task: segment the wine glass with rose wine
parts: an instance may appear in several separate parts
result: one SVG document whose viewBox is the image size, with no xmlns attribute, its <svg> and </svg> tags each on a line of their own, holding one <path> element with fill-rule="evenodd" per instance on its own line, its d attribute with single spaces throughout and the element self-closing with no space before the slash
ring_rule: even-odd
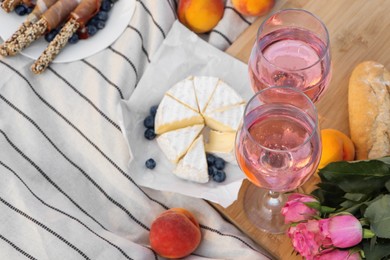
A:
<svg viewBox="0 0 390 260">
<path fill-rule="evenodd" d="M 255 185 L 250 185 L 244 197 L 244 209 L 250 221 L 262 230 L 275 234 L 282 233 L 287 229 L 280 211 L 286 200 L 284 192 L 295 190 L 305 182 L 316 170 L 321 156 L 321 141 L 319 133 L 317 112 L 313 103 L 303 92 L 296 88 L 276 86 L 278 87 L 270 87 L 260 91 L 253 96 L 246 106 L 242 123 L 237 133 L 235 148 L 238 165 L 248 178 Z"/>
<path fill-rule="evenodd" d="M 256 41 L 253 47 L 249 61 L 248 66 L 252 89 L 256 92 L 267 87 L 274 86 L 285 86 L 296 87 L 300 89 L 314 102 L 318 101 L 328 86 L 331 78 L 331 58 L 329 44 L 329 35 L 326 26 L 315 16 L 311 13 L 307 11 L 299 9 L 285 9 L 273 14 L 261 24 L 258 30 Z"/>
</svg>

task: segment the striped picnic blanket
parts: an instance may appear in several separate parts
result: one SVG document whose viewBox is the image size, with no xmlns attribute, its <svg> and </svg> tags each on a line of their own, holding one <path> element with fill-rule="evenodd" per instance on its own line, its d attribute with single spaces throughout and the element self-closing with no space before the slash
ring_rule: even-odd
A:
<svg viewBox="0 0 390 260">
<path fill-rule="evenodd" d="M 32 60 L 21 55 L 10 58 L 0 57 L 0 259 L 161 259 L 150 249 L 148 237 L 151 223 L 158 214 L 171 207 L 184 207 L 194 212 L 200 222 L 203 237 L 201 245 L 188 259 L 266 259 L 261 250 L 235 227 L 228 223 L 204 200 L 188 197 L 178 194 L 158 191 L 142 187 L 132 179 L 132 173 L 126 170 L 130 155 L 118 122 L 117 106 L 120 100 L 129 99 L 156 52 L 176 19 L 177 0 L 134 0 L 136 5 L 134 15 L 122 35 L 109 47 L 92 56 L 75 62 L 52 64 L 42 75 L 36 76 L 29 70 Z M 230 0 L 226 2 L 224 17 L 213 31 L 200 37 L 222 50 L 228 47 L 254 19 L 241 16 L 233 7 Z"/>
</svg>

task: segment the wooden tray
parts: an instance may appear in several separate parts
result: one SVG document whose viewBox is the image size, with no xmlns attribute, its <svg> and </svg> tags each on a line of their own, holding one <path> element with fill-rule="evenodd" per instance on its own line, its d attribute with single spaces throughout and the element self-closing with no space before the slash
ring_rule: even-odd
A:
<svg viewBox="0 0 390 260">
<path fill-rule="evenodd" d="M 288 8 L 300 8 L 310 11 L 320 18 L 326 25 L 329 31 L 331 46 L 333 74 L 330 86 L 324 96 L 316 105 L 319 112 L 319 120 L 321 129 L 328 128 L 335 128 L 349 135 L 347 94 L 349 77 L 354 67 L 359 63 L 366 60 L 372 60 L 380 62 L 390 69 L 390 17 L 388 13 L 390 9 L 390 0 L 330 0 L 326 1 L 292 0 L 277 0 L 276 4 L 272 11 Z M 247 180 L 243 182 L 237 201 L 227 208 L 213 204 L 218 211 L 277 259 L 303 259 L 294 253 L 289 238 L 284 235 L 272 235 L 258 230 L 250 224 L 243 210 L 242 198 L 250 184 Z M 247 63 L 255 38 L 259 26 L 266 17 L 261 17 L 244 32 L 226 52 L 246 63 Z M 305 192 L 312 191 L 319 178 L 315 175 L 301 188 Z"/>
</svg>

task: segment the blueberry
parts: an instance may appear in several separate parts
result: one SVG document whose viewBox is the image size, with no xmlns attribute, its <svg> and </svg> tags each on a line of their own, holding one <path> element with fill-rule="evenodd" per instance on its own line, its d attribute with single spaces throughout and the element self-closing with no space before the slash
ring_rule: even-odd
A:
<svg viewBox="0 0 390 260">
<path fill-rule="evenodd" d="M 87 31 L 89 36 L 92 36 L 96 34 L 98 30 L 96 26 L 91 24 L 87 26 Z"/>
<path fill-rule="evenodd" d="M 154 117 L 150 115 L 148 116 L 144 119 L 143 123 L 146 128 L 152 128 L 153 130 L 154 126 Z"/>
<path fill-rule="evenodd" d="M 27 7 L 27 12 L 26 10 L 27 14 L 29 14 L 33 11 L 34 7 Z"/>
<path fill-rule="evenodd" d="M 216 158 L 214 155 L 207 153 L 206 156 L 208 166 L 214 166 Z"/>
<path fill-rule="evenodd" d="M 144 137 L 149 140 L 153 140 L 156 136 L 156 135 L 153 129 L 149 128 L 144 132 Z"/>
<path fill-rule="evenodd" d="M 79 41 L 79 37 L 77 33 L 75 33 L 69 38 L 68 42 L 71 44 L 74 44 L 78 42 Z"/>
<path fill-rule="evenodd" d="M 156 163 L 154 159 L 151 158 L 149 159 L 145 162 L 145 166 L 149 169 L 154 169 L 156 167 Z"/>
<path fill-rule="evenodd" d="M 96 15 L 97 19 L 101 21 L 107 21 L 108 19 L 108 13 L 104 11 L 99 11 Z"/>
<path fill-rule="evenodd" d="M 96 25 L 97 29 L 99 30 L 104 28 L 106 24 L 104 21 L 101 21 L 99 20 Z"/>
<path fill-rule="evenodd" d="M 17 15 L 18 13 L 18 15 L 22 16 L 28 13 L 26 12 L 28 11 L 26 6 L 24 5 L 19 5 L 15 7 L 15 11 Z"/>
<path fill-rule="evenodd" d="M 100 10 L 108 12 L 111 8 L 111 2 L 108 0 L 103 0 L 101 4 Z"/>
<path fill-rule="evenodd" d="M 55 29 L 52 30 L 45 35 L 45 39 L 47 42 L 51 42 L 56 36 L 58 34 L 59 30 Z"/>
<path fill-rule="evenodd" d="M 226 175 L 224 171 L 220 170 L 217 170 L 212 176 L 212 177 L 215 182 L 219 182 L 219 183 L 224 181 L 226 179 Z"/>
<path fill-rule="evenodd" d="M 156 115 L 158 107 L 156 104 L 154 107 L 153 105 L 150 109 L 150 114 L 154 117 Z"/>
<path fill-rule="evenodd" d="M 225 161 L 221 158 L 216 158 L 214 164 L 215 167 L 219 170 L 223 170 L 225 166 Z"/>
<path fill-rule="evenodd" d="M 208 174 L 209 176 L 213 176 L 217 170 L 216 169 L 215 167 L 208 167 Z"/>
<path fill-rule="evenodd" d="M 97 26 L 97 24 L 99 21 L 99 19 L 95 16 L 93 17 L 88 21 L 87 26 L 92 25 Z"/>
</svg>

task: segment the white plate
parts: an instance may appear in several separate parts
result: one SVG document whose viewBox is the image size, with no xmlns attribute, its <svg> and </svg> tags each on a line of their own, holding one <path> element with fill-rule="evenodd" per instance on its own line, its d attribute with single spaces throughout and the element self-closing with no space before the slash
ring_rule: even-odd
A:
<svg viewBox="0 0 390 260">
<path fill-rule="evenodd" d="M 109 14 L 109 18 L 104 29 L 100 30 L 97 34 L 86 40 L 81 40 L 76 44 L 68 44 L 60 53 L 53 62 L 59 63 L 70 62 L 82 59 L 92 55 L 107 47 L 115 41 L 123 32 L 129 23 L 135 9 L 135 0 L 120 0 L 115 3 Z M 8 39 L 25 20 L 26 16 L 18 16 L 15 12 L 7 13 L 2 9 L 0 7 L 0 37 L 4 40 Z M 21 52 L 21 54 L 35 60 L 40 56 L 48 44 L 43 37 L 42 37 L 27 48 Z"/>
</svg>

